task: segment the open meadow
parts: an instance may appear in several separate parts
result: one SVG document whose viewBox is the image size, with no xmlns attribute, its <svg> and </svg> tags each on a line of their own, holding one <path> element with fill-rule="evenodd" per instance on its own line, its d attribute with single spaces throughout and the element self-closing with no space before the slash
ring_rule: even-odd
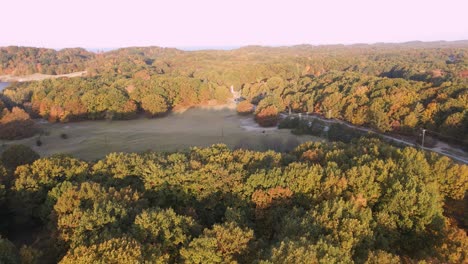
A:
<svg viewBox="0 0 468 264">
<path fill-rule="evenodd" d="M 291 134 L 289 130 L 279 130 L 275 128 L 261 128 L 256 124 L 251 116 L 240 116 L 230 109 L 213 110 L 203 109 L 190 109 L 182 113 L 174 113 L 162 118 L 149 119 L 143 118 L 121 121 L 87 121 L 63 124 L 59 123 L 51 124 L 44 121 L 38 121 L 44 134 L 21 140 L 3 141 L 4 146 L 12 144 L 23 144 L 31 147 L 42 156 L 47 156 L 59 153 L 69 154 L 87 160 L 92 160 L 100 158 L 111 152 L 173 151 L 186 150 L 194 146 L 208 146 L 218 143 L 223 143 L 232 148 L 246 148 L 256 150 L 264 150 L 271 149 L 279 151 L 290 150 L 302 142 L 320 140 L 312 136 L 298 136 Z M 42 142 L 41 146 L 35 145 L 38 139 Z"/>
</svg>

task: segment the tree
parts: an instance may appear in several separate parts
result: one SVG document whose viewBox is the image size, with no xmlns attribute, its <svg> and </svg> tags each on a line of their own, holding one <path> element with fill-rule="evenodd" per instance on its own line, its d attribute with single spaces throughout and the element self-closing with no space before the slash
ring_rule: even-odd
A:
<svg viewBox="0 0 468 264">
<path fill-rule="evenodd" d="M 377 100 L 370 106 L 369 111 L 369 119 L 370 123 L 372 126 L 380 131 L 385 132 L 390 130 L 391 128 L 389 119 L 385 110 L 383 101 L 377 101 Z"/>
<path fill-rule="evenodd" d="M 408 177 L 404 176 L 399 179 L 393 179 L 379 203 L 376 215 L 376 221 L 380 227 L 378 233 L 379 241 L 388 244 L 389 248 L 405 251 L 415 252 L 429 248 L 431 243 L 435 243 L 434 238 L 428 240 L 429 234 L 429 228 L 437 230 L 441 228 L 440 224 L 440 219 L 442 219 L 442 207 L 439 194 L 435 188 L 434 184 L 424 184 L 422 180 L 415 177 Z M 394 230 L 398 235 L 394 236 L 389 230 Z"/>
<path fill-rule="evenodd" d="M 239 102 L 237 106 L 237 112 L 242 115 L 250 114 L 253 113 L 254 109 L 254 105 L 249 102 L 248 100 L 244 100 L 244 101 Z"/>
<path fill-rule="evenodd" d="M 191 217 L 177 215 L 172 208 L 163 210 L 158 208 L 156 209 L 145 210 L 136 217 L 133 227 L 133 232 L 138 239 L 140 241 L 145 244 L 158 244 L 164 252 L 171 252 L 174 256 L 178 250 L 177 249 L 187 244 L 191 240 L 192 234 L 196 233 L 197 225 Z"/>
<path fill-rule="evenodd" d="M 139 209 L 143 204 L 139 194 L 128 188 L 117 190 L 113 188 L 106 189 L 96 183 L 85 182 L 80 185 L 66 190 L 58 199 L 54 207 L 54 217 L 56 217 L 58 231 L 61 239 L 69 243 L 74 247 L 81 245 L 88 245 L 101 242 L 123 233 L 127 225 L 135 216 Z"/>
<path fill-rule="evenodd" d="M 10 145 L 1 155 L 0 159 L 2 163 L 5 167 L 11 171 L 14 171 L 18 166 L 32 163 L 40 157 L 39 154 L 27 146 L 23 145 Z"/>
<path fill-rule="evenodd" d="M 120 238 L 113 238 L 100 243 L 89 246 L 81 245 L 73 249 L 70 249 L 60 262 L 61 264 L 83 263 L 81 264 L 90 263 L 99 263 L 134 264 L 147 262 L 156 263 L 166 263 L 168 260 L 166 255 L 158 256 L 159 252 L 148 250 L 136 240 L 129 237 L 124 237 Z"/>
<path fill-rule="evenodd" d="M 19 263 L 19 258 L 17 250 L 13 244 L 8 240 L 0 236 L 0 261 L 1 263 L 10 264 L 14 264 Z"/>
<path fill-rule="evenodd" d="M 310 242 L 305 239 L 302 239 L 298 241 L 291 241 L 289 240 L 281 241 L 280 245 L 272 249 L 272 252 L 268 259 L 270 263 L 339 263 L 353 263 L 352 259 L 349 253 L 343 251 L 338 247 L 329 244 L 321 240 L 315 244 Z"/>
<path fill-rule="evenodd" d="M 388 264 L 401 263 L 402 261 L 400 257 L 385 251 L 379 250 L 375 251 L 371 251 L 365 263 L 368 264 Z"/>
<path fill-rule="evenodd" d="M 181 250 L 181 254 L 184 260 L 188 263 L 214 263 L 231 262 L 248 253 L 249 247 L 249 242 L 254 238 L 252 230 L 245 228 L 240 228 L 233 222 L 220 225 L 216 225 L 211 229 L 205 229 L 202 236 L 193 240 L 190 243 L 188 247 Z"/>
<path fill-rule="evenodd" d="M 88 171 L 89 164 L 73 158 L 65 156 L 55 156 L 41 159 L 35 161 L 31 164 L 20 166 L 16 169 L 14 186 L 12 187 L 11 208 L 15 214 L 16 222 L 31 224 L 36 220 L 47 221 L 53 205 L 45 203 L 49 196 L 48 192 L 59 184 L 68 181 L 77 181 L 85 177 Z"/>
<path fill-rule="evenodd" d="M 39 250 L 29 246 L 24 245 L 20 248 L 19 253 L 20 259 L 22 264 L 40 264 L 43 256 L 43 253 Z"/>
<path fill-rule="evenodd" d="M 432 154 L 430 159 L 431 165 L 431 172 L 434 178 L 436 178 L 440 186 L 439 187 L 440 192 L 444 194 L 444 195 L 453 199 L 461 200 L 465 197 L 466 191 L 468 188 L 468 166 L 456 164 L 447 157 L 440 157 Z"/>
<path fill-rule="evenodd" d="M 410 130 L 415 128 L 415 127 L 418 123 L 418 119 L 416 114 L 415 113 L 411 113 L 405 117 L 403 122 L 403 126 Z"/>
<path fill-rule="evenodd" d="M 165 98 L 159 95 L 155 94 L 151 94 L 144 96 L 141 100 L 141 106 L 144 111 L 149 115 L 151 116 L 155 116 L 160 115 L 166 113 L 169 109 L 167 104 Z"/>
<path fill-rule="evenodd" d="M 11 111 L 6 110 L 1 119 L 0 120 L 0 138 L 3 139 L 10 139 L 8 140 L 25 138 L 33 136 L 38 130 L 34 122 L 30 118 L 29 114 L 22 109 L 18 107 L 13 107 Z"/>
<path fill-rule="evenodd" d="M 259 124 L 261 126 L 265 127 L 274 126 L 276 125 L 278 121 L 278 117 L 279 113 L 277 108 L 275 106 L 271 105 L 270 105 L 258 111 L 255 115 L 255 119 Z"/>
</svg>

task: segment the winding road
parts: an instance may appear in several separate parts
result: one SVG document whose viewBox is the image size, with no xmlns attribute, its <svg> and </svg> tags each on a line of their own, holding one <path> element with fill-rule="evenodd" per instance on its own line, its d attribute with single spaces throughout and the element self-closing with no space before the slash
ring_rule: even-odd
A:
<svg viewBox="0 0 468 264">
<path fill-rule="evenodd" d="M 326 119 L 318 116 L 310 115 L 306 115 L 294 113 L 290 114 L 284 113 L 280 113 L 281 118 L 286 118 L 292 116 L 310 120 L 311 119 L 319 120 L 328 123 L 332 123 L 344 125 L 350 128 L 361 131 L 376 134 L 387 140 L 392 141 L 403 144 L 409 146 L 415 147 L 415 143 L 405 140 L 401 139 L 378 132 L 372 129 L 356 126 L 340 120 L 334 119 Z M 468 164 L 468 154 L 462 150 L 457 148 L 452 147 L 443 143 L 439 143 L 436 145 L 443 145 L 443 147 L 437 146 L 434 148 L 422 147 L 422 149 L 440 154 L 451 158 L 461 163 Z M 443 150 L 443 148 L 453 150 L 451 151 L 458 152 L 466 154 L 462 156 L 449 153 Z"/>
</svg>

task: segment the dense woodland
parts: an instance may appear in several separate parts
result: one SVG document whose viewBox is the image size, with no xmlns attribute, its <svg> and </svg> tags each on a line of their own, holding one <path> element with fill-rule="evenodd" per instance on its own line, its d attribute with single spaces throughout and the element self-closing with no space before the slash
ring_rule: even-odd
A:
<svg viewBox="0 0 468 264">
<path fill-rule="evenodd" d="M 468 259 L 468 239 L 466 232 L 468 210 L 463 198 L 468 187 L 468 166 L 456 164 L 447 158 L 409 148 L 400 149 L 374 139 L 363 138 L 349 143 L 305 143 L 289 153 L 231 150 L 222 144 L 206 148 L 194 148 L 187 152 L 130 154 L 114 153 L 101 160 L 87 162 L 63 155 L 40 159 L 28 147 L 12 146 L 2 156 L 0 203 L 2 207 L 0 250 L 0 263 L 145 263 L 261 263 L 415 263 L 420 260 L 429 263 L 466 263 Z M 463 212 L 458 216 L 451 211 Z"/>
<path fill-rule="evenodd" d="M 302 46 L 269 48 L 252 46 L 230 51 L 194 51 L 190 52 L 174 49 L 154 47 L 140 48 L 126 48 L 99 54 L 92 54 L 80 49 L 70 49 L 58 51 L 29 48 L 8 47 L 2 49 L 3 69 L 10 69 L 42 60 L 41 67 L 60 73 L 86 69 L 89 76 L 84 78 L 48 80 L 38 82 L 16 83 L 2 93 L 3 104 L 10 112 L 14 106 L 25 110 L 32 118 L 41 117 L 53 122 L 66 122 L 87 119 L 123 119 L 134 118 L 139 113 L 145 113 L 149 116 L 160 116 L 171 110 L 203 104 L 222 104 L 231 97 L 229 90 L 231 84 L 247 100 L 240 112 L 251 112 L 248 102 L 256 105 L 255 111 L 256 119 L 262 126 L 275 125 L 279 113 L 290 109 L 295 112 L 318 114 L 327 118 L 336 118 L 355 124 L 374 128 L 379 131 L 413 135 L 419 135 L 421 128 L 427 128 L 433 136 L 455 140 L 457 144 L 468 144 L 468 46 L 466 41 L 450 42 L 362 45 Z M 44 72 L 38 68 L 30 72 Z"/>
<path fill-rule="evenodd" d="M 84 49 L 80 48 L 65 49 L 58 51 L 52 49 L 25 47 L 8 46 L 10 47 L 0 47 L 0 75 L 26 75 L 36 73 L 48 74 L 52 75 L 59 74 L 63 74 L 85 70 L 88 61 L 94 58 L 95 54 Z"/>
<path fill-rule="evenodd" d="M 330 143 L 306 143 L 287 153 L 232 150 L 223 145 L 171 153 L 113 153 L 102 159 L 90 162 L 63 155 L 41 158 L 28 147 L 13 145 L 0 155 L 0 263 L 419 263 L 468 263 L 468 166 L 456 163 L 446 157 L 408 147 L 401 148 L 346 130 L 341 126 L 331 126 L 327 134 Z M 149 117 L 161 117 L 170 111 L 205 104 L 223 104 L 231 99 L 230 85 L 246 99 L 237 105 L 239 114 L 253 114 L 258 123 L 264 126 L 276 125 L 280 112 L 289 111 L 339 119 L 382 132 L 417 135 L 422 127 L 443 138 L 449 138 L 461 145 L 468 142 L 468 42 L 451 42 L 360 45 L 342 46 L 246 47 L 230 51 L 184 51 L 159 47 L 127 48 L 96 54 L 80 49 L 54 50 L 11 47 L 0 49 L 0 74 L 63 73 L 86 70 L 86 77 L 53 79 L 34 82 L 14 83 L 1 93 L 0 138 L 13 139 L 31 136 L 36 132 L 34 118 L 43 118 L 53 122 L 106 119 L 131 119 L 143 114 Z M 324 132 L 319 121 L 307 125 L 287 118 L 279 127 L 292 128 L 294 133 L 308 133 L 320 136 Z"/>
</svg>

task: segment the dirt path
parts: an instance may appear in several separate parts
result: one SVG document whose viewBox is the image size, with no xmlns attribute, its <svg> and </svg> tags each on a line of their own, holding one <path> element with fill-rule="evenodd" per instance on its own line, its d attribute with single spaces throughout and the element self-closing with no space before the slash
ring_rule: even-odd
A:
<svg viewBox="0 0 468 264">
<path fill-rule="evenodd" d="M 361 131 L 380 135 L 382 137 L 385 139 L 406 145 L 414 147 L 415 145 L 414 143 L 406 140 L 401 139 L 378 132 L 372 129 L 363 127 L 355 126 L 341 120 L 331 119 L 326 119 L 321 117 L 309 115 L 290 114 L 293 116 L 299 117 L 307 119 L 313 119 L 320 120 L 326 123 L 332 123 L 344 125 L 350 128 Z M 431 151 L 451 158 L 468 165 L 468 154 L 460 149 L 449 146 L 449 145 L 439 141 L 439 142 L 434 148 L 424 147 L 422 148 L 425 150 Z M 279 115 L 284 118 L 290 116 L 283 113 Z M 448 154 L 448 151 L 453 152 Z M 461 153 L 459 154 L 452 154 L 454 153 Z"/>
<path fill-rule="evenodd" d="M 87 71 L 82 71 L 80 72 L 75 72 L 67 74 L 54 75 L 50 75 L 37 73 L 29 75 L 20 76 L 4 75 L 0 75 L 0 82 L 21 82 L 34 81 L 38 81 L 48 79 L 66 77 L 70 78 L 77 77 L 82 77 L 86 75 Z"/>
</svg>

